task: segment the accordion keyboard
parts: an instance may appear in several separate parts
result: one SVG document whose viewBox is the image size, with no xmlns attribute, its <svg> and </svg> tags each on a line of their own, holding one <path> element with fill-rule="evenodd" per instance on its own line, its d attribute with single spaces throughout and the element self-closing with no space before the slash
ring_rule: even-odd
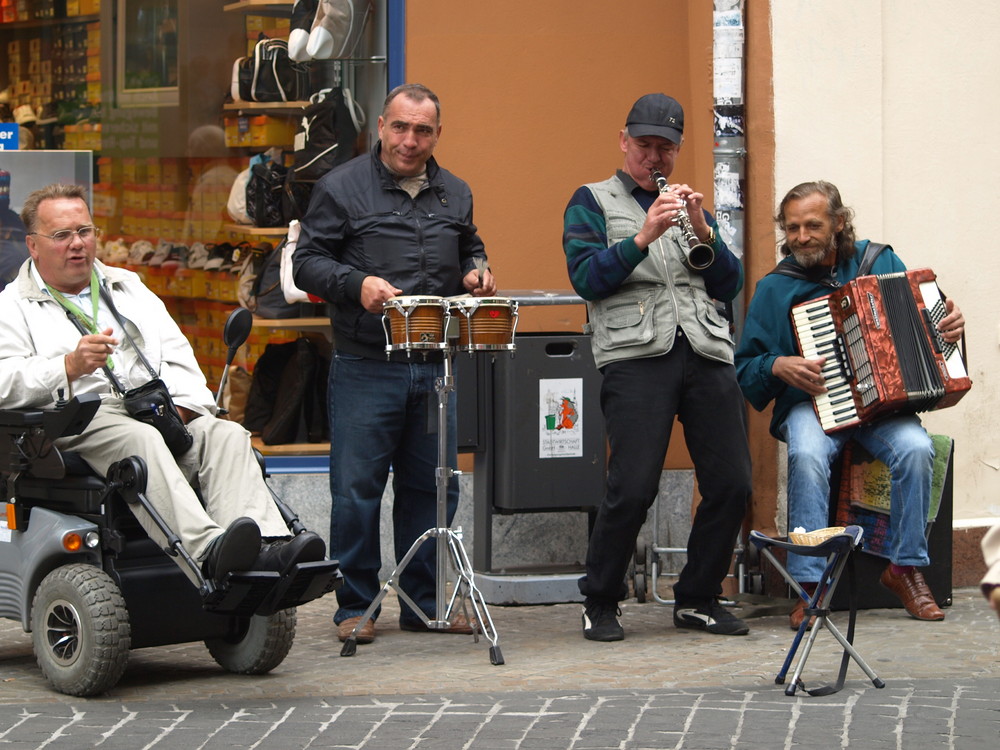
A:
<svg viewBox="0 0 1000 750">
<path fill-rule="evenodd" d="M 814 397 L 821 426 L 826 430 L 845 426 L 859 419 L 851 386 L 852 368 L 844 350 L 845 342 L 838 336 L 829 304 L 829 297 L 823 297 L 810 304 L 805 304 L 795 307 L 792 312 L 793 324 L 798 335 L 802 356 L 808 359 L 826 358 L 821 372 L 827 391 Z"/>
</svg>

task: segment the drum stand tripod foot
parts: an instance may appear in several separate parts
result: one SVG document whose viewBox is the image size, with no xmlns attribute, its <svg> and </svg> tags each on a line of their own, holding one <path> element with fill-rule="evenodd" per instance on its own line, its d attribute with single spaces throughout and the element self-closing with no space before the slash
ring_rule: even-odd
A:
<svg viewBox="0 0 1000 750">
<path fill-rule="evenodd" d="M 341 656 L 353 656 L 356 652 L 358 635 L 391 589 L 417 614 L 429 630 L 446 630 L 451 626 L 450 617 L 460 611 L 465 615 L 473 629 L 474 640 L 477 644 L 481 632 L 490 643 L 490 660 L 493 665 L 504 664 L 497 633 L 483 597 L 475 583 L 473 570 L 463 545 L 461 529 L 449 529 L 447 518 L 447 496 L 449 480 L 460 473 L 447 466 L 448 425 L 447 410 L 449 395 L 454 389 L 454 380 L 451 370 L 450 352 L 446 348 L 443 358 L 445 370 L 444 377 L 436 379 L 435 388 L 438 395 L 438 448 L 439 464 L 436 470 L 437 508 L 437 526 L 426 531 L 416 539 L 354 628 L 342 647 Z M 400 586 L 399 577 L 420 547 L 433 537 L 436 544 L 436 619 L 430 619 Z M 449 599 L 447 592 L 448 559 L 456 574 L 456 583 Z M 472 606 L 474 617 L 469 619 L 467 601 Z"/>
</svg>

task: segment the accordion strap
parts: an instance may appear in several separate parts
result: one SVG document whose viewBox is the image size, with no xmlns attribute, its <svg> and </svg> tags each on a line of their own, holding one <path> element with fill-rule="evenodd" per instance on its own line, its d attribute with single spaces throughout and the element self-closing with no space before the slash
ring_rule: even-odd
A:
<svg viewBox="0 0 1000 750">
<path fill-rule="evenodd" d="M 823 285 L 833 289 L 840 288 L 841 284 L 835 279 L 832 276 L 826 268 L 817 266 L 810 269 L 805 269 L 795 264 L 782 261 L 766 275 L 778 274 Z M 816 272 L 821 271 L 822 275 Z"/>
<path fill-rule="evenodd" d="M 798 265 L 783 261 L 767 274 L 778 274 L 812 282 L 835 289 L 843 286 L 829 272 L 827 268 L 817 266 L 810 269 L 805 269 Z M 881 243 L 869 242 L 863 254 L 856 277 L 870 274 L 871 269 L 881 252 L 890 246 Z"/>
<path fill-rule="evenodd" d="M 880 253 L 889 246 L 881 243 L 869 242 L 866 248 L 860 264 L 857 276 L 869 275 L 874 264 Z"/>
</svg>

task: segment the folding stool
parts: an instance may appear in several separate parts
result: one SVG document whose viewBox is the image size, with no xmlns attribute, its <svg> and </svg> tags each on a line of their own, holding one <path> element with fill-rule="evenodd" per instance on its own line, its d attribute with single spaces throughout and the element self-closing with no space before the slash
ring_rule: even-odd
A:
<svg viewBox="0 0 1000 750">
<path fill-rule="evenodd" d="M 784 684 L 787 673 L 804 636 L 809 629 L 810 618 L 816 618 L 797 663 L 790 683 L 785 690 L 785 695 L 794 696 L 799 686 L 810 695 L 828 695 L 840 690 L 843 686 L 848 664 L 852 658 L 872 681 L 876 688 L 883 688 L 885 684 L 875 673 L 853 646 L 853 642 L 856 608 L 853 604 L 853 575 L 848 585 L 852 590 L 852 602 L 846 638 L 829 620 L 830 603 L 853 551 L 860 546 L 864 531 L 858 526 L 848 526 L 841 532 L 833 535 L 818 544 L 797 544 L 786 538 L 771 538 L 755 530 L 750 532 L 749 541 L 770 562 L 786 581 L 807 604 L 803 621 L 798 630 L 782 667 L 775 679 L 776 684 Z M 801 675 L 816 638 L 824 627 L 843 645 L 844 652 L 836 685 L 807 690 L 801 680 Z M 789 553 L 827 558 L 827 565 L 811 597 L 775 557 L 771 548 L 782 549 Z"/>
</svg>

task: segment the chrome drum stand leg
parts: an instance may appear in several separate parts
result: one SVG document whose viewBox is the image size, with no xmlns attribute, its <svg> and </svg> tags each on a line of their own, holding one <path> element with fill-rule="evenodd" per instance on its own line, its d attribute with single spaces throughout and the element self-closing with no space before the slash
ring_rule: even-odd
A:
<svg viewBox="0 0 1000 750">
<path fill-rule="evenodd" d="M 436 470 L 437 510 L 437 526 L 426 531 L 417 538 L 392 572 L 377 596 L 367 609 L 342 647 L 341 656 L 353 656 L 356 652 L 358 635 L 391 589 L 417 614 L 427 627 L 433 630 L 445 630 L 450 627 L 450 617 L 461 611 L 473 626 L 474 642 L 478 643 L 480 631 L 490 643 L 490 660 L 493 665 L 504 664 L 496 630 L 484 599 L 475 583 L 473 569 L 463 545 L 461 528 L 449 529 L 447 517 L 447 493 L 450 479 L 461 473 L 447 466 L 448 426 L 447 410 L 450 393 L 455 389 L 450 350 L 446 347 L 443 352 L 444 376 L 435 380 L 435 390 L 438 395 L 438 466 Z M 399 577 L 420 546 L 433 537 L 436 541 L 436 605 L 437 619 L 431 620 L 399 585 Z M 447 577 L 449 560 L 456 574 L 455 586 L 449 599 L 447 589 Z M 474 618 L 468 616 L 468 602 L 472 606 Z"/>
</svg>

